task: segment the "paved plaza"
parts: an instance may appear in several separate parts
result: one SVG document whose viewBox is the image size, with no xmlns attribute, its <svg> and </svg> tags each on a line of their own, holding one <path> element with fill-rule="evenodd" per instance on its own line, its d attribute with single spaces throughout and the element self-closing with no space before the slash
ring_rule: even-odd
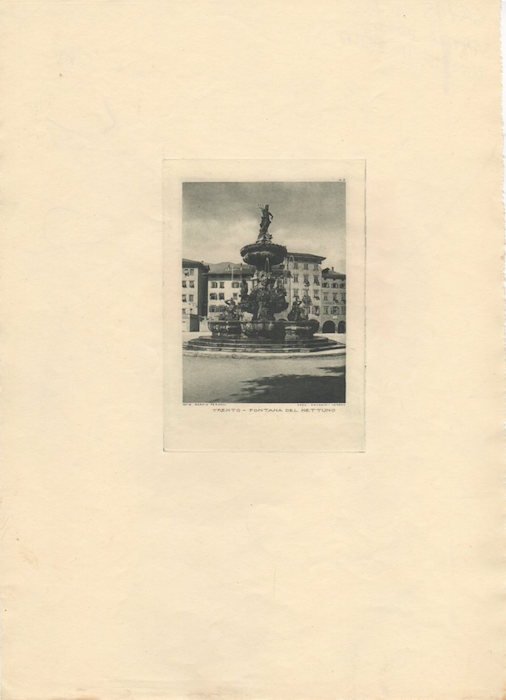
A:
<svg viewBox="0 0 506 700">
<path fill-rule="evenodd" d="M 346 354 L 337 355 L 313 355 L 301 357 L 272 357 L 255 359 L 222 357 L 199 355 L 185 355 L 183 359 L 184 367 L 183 402 L 188 403 L 345 403 L 345 374 Z"/>
</svg>

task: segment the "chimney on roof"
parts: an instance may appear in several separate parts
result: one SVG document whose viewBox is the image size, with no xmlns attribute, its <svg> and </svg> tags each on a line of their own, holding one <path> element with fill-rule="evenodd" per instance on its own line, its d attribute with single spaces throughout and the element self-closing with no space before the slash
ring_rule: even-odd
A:
<svg viewBox="0 0 506 700">
<path fill-rule="evenodd" d="M 332 267 L 332 271 L 334 271 L 334 267 Z"/>
</svg>

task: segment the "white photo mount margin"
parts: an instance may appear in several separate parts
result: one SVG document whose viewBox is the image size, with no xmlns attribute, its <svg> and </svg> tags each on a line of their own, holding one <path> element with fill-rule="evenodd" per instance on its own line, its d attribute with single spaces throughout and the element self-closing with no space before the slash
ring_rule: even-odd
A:
<svg viewBox="0 0 506 700">
<path fill-rule="evenodd" d="M 316 453 L 365 452 L 365 404 L 366 302 L 365 291 L 366 269 L 366 160 L 196 160 L 164 159 L 163 164 L 163 240 L 164 412 L 164 452 L 245 452 Z M 183 182 L 321 182 L 346 181 L 346 402 L 342 404 L 315 405 L 311 404 L 183 404 L 183 360 L 180 297 L 183 224 L 182 209 Z"/>
</svg>

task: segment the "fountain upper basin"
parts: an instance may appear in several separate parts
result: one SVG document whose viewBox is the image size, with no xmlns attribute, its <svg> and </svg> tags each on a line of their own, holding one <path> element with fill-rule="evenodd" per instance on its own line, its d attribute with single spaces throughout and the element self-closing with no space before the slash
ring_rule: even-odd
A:
<svg viewBox="0 0 506 700">
<path fill-rule="evenodd" d="M 287 255 L 287 250 L 285 246 L 275 244 L 268 242 L 261 241 L 244 246 L 240 251 L 242 257 L 244 261 L 260 270 L 265 270 L 267 261 L 270 269 L 275 265 L 281 264 Z"/>
</svg>

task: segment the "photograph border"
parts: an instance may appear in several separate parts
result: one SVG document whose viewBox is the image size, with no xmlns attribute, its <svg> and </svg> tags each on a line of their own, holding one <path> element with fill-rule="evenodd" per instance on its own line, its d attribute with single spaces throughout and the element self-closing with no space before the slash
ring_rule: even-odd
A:
<svg viewBox="0 0 506 700">
<path fill-rule="evenodd" d="M 163 183 L 163 241 L 164 417 L 164 452 L 359 452 L 365 450 L 365 311 L 366 219 L 365 206 L 366 184 L 366 163 L 364 159 L 344 160 L 198 160 L 164 159 L 162 171 Z M 331 181 L 346 180 L 346 248 L 347 308 L 346 403 L 338 404 L 249 403 L 205 404 L 184 404 L 182 393 L 183 361 L 180 306 L 173 302 L 180 299 L 183 224 L 182 213 L 182 182 L 276 182 Z M 274 415 L 276 430 L 272 430 Z"/>
</svg>

